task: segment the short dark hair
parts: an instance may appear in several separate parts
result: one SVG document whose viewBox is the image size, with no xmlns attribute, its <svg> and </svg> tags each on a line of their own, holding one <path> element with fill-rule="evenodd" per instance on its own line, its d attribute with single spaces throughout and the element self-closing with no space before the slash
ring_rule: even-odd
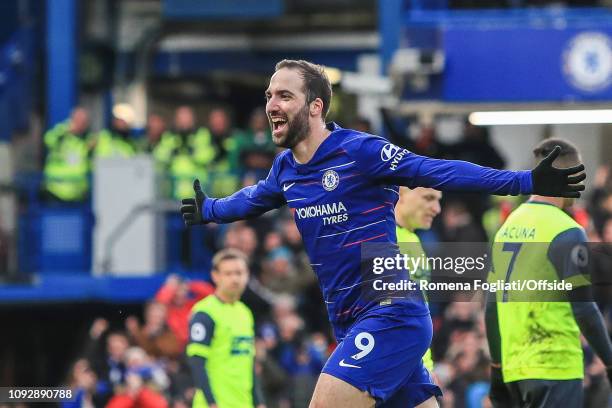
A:
<svg viewBox="0 0 612 408">
<path fill-rule="evenodd" d="M 562 139 L 550 138 L 542 141 L 534 148 L 533 153 L 536 159 L 541 160 L 550 154 L 556 146 L 561 146 L 561 152 L 553 164 L 564 167 L 570 167 L 578 165 L 581 161 L 580 154 L 576 146 L 568 141 Z"/>
<path fill-rule="evenodd" d="M 245 254 L 241 251 L 237 249 L 231 248 L 228 248 L 221 250 L 214 255 L 212 261 L 212 271 L 218 271 L 220 265 L 223 261 L 237 259 L 243 260 L 248 266 L 247 258 Z"/>
<path fill-rule="evenodd" d="M 329 111 L 332 95 L 332 89 L 331 84 L 323 66 L 319 65 L 303 60 L 294 60 L 284 59 L 276 64 L 275 68 L 275 72 L 281 69 L 285 68 L 298 70 L 304 81 L 304 92 L 306 95 L 306 103 L 309 104 L 317 98 L 321 99 L 323 103 L 323 120 Z"/>
</svg>

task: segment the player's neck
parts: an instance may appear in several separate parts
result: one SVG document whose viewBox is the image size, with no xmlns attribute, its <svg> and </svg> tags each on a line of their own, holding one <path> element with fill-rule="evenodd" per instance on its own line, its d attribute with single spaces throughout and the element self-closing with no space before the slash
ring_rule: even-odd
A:
<svg viewBox="0 0 612 408">
<path fill-rule="evenodd" d="M 223 303 L 233 304 L 234 303 L 239 300 L 222 292 L 217 290 L 216 292 L 215 290 L 215 296 Z"/>
<path fill-rule="evenodd" d="M 296 162 L 300 164 L 305 164 L 310 161 L 319 147 L 331 132 L 326 127 L 324 122 L 318 122 L 316 126 L 311 124 L 310 131 L 307 137 L 291 149 Z"/>
<path fill-rule="evenodd" d="M 557 207 L 562 209 L 564 204 L 564 199 L 559 197 L 551 197 L 536 195 L 531 195 L 529 199 L 529 201 L 541 202 L 553 205 Z"/>
</svg>

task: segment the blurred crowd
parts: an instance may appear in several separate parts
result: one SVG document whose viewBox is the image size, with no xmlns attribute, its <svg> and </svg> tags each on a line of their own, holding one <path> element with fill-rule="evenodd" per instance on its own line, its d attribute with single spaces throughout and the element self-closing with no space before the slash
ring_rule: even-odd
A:
<svg viewBox="0 0 612 408">
<path fill-rule="evenodd" d="M 128 104 L 118 104 L 113 108 L 111 126 L 96 133 L 90 131 L 90 115 L 84 107 L 75 107 L 69 119 L 56 125 L 44 134 L 45 159 L 44 168 L 44 195 L 49 200 L 68 202 L 79 202 L 87 199 L 90 188 L 89 178 L 97 159 L 113 157 L 129 158 L 139 154 L 146 154 L 152 157 L 160 174 L 164 175 L 162 183 L 163 194 L 169 198 L 179 199 L 191 195 L 193 179 L 198 178 L 209 187 L 209 194 L 220 196 L 227 195 L 237 190 L 243 179 L 253 180 L 267 174 L 276 152 L 268 127 L 268 123 L 264 110 L 260 108 L 253 111 L 247 129 L 243 130 L 234 128 L 228 111 L 222 108 L 212 108 L 208 114 L 206 126 L 198 125 L 192 108 L 188 106 L 178 106 L 170 124 L 159 114 L 150 114 L 144 132 L 134 129 L 134 111 Z"/>
<path fill-rule="evenodd" d="M 45 191 L 48 199 L 66 202 L 85 200 L 89 191 L 88 178 L 96 157 L 129 157 L 139 153 L 152 155 L 160 172 L 170 175 L 165 191 L 168 198 L 175 199 L 191 196 L 193 178 L 201 178 L 211 196 L 223 196 L 266 176 L 276 152 L 270 134 L 265 112 L 261 109 L 254 110 L 247 130 L 235 129 L 228 111 L 218 108 L 209 111 L 206 126 L 197 125 L 192 108 L 185 106 L 177 108 L 170 126 L 159 114 L 150 116 L 143 136 L 134 138 L 130 129 L 133 118 L 130 110 L 120 106 L 113 110 L 112 128 L 90 135 L 88 113 L 78 107 L 67 122 L 58 125 L 46 133 Z M 243 300 L 253 311 L 256 321 L 256 366 L 268 407 L 306 407 L 321 369 L 335 346 L 321 294 L 292 215 L 287 209 L 280 209 L 256 219 L 225 225 L 209 225 L 205 229 L 208 238 L 203 243 L 211 253 L 223 248 L 238 248 L 250 259 L 251 279 Z M 194 390 L 184 354 L 188 336 L 188 319 L 192 305 L 214 291 L 211 284 L 203 280 L 188 280 L 171 274 L 156 296 L 145 305 L 142 320 L 132 315 L 112 330 L 104 319 L 94 321 L 80 357 L 72 366 L 66 383 L 79 391 L 75 407 L 108 406 L 112 408 L 189 406 Z M 434 327 L 433 354 L 435 379 L 444 391 L 443 407 L 471 408 L 488 406 L 489 354 L 484 330 L 483 309 L 480 302 L 458 301 L 431 304 Z M 473 194 L 444 194 L 441 213 L 431 230 L 418 232 L 424 242 L 487 242 L 521 199 Z M 388 138 L 416 153 L 441 158 L 468 160 L 485 166 L 504 168 L 505 160 L 490 141 L 487 129 L 473 126 L 466 122 L 463 134 L 458 142 L 448 145 L 439 142 L 433 128 L 423 127 L 415 139 L 407 139 L 388 126 Z M 608 166 L 599 169 L 586 196 L 575 208 L 573 216 L 587 230 L 590 241 L 612 243 L 612 175 Z M 585 346 L 587 361 L 585 383 L 590 406 L 599 406 L 606 397 L 605 369 Z M 596 286 L 597 298 L 609 321 L 611 294 Z M 369 131 L 369 123 L 363 119 L 347 126 Z M 607 254 L 598 267 L 610 271 L 612 254 Z"/>
</svg>

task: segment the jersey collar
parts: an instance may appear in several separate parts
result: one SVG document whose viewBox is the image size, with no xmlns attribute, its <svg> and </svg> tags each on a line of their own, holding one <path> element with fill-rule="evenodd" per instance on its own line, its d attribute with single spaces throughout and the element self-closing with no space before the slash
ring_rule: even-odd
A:
<svg viewBox="0 0 612 408">
<path fill-rule="evenodd" d="M 316 150 L 312 158 L 306 164 L 301 164 L 296 162 L 292 154 L 288 154 L 291 165 L 296 169 L 298 173 L 303 174 L 307 173 L 321 161 L 327 157 L 329 153 L 336 150 L 339 146 L 339 141 L 338 139 L 345 129 L 342 128 L 334 122 L 330 122 L 326 124 L 326 128 L 332 132 L 329 135 Z"/>
</svg>

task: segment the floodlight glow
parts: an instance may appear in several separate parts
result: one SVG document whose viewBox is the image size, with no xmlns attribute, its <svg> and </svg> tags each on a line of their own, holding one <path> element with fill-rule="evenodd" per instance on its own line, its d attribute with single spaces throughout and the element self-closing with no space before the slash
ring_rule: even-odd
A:
<svg viewBox="0 0 612 408">
<path fill-rule="evenodd" d="M 471 124 L 484 126 L 497 125 L 526 125 L 549 124 L 583 124 L 612 123 L 612 110 L 601 110 L 559 110 L 537 111 L 509 111 L 487 112 L 474 112 L 469 115 L 468 119 Z"/>
</svg>

